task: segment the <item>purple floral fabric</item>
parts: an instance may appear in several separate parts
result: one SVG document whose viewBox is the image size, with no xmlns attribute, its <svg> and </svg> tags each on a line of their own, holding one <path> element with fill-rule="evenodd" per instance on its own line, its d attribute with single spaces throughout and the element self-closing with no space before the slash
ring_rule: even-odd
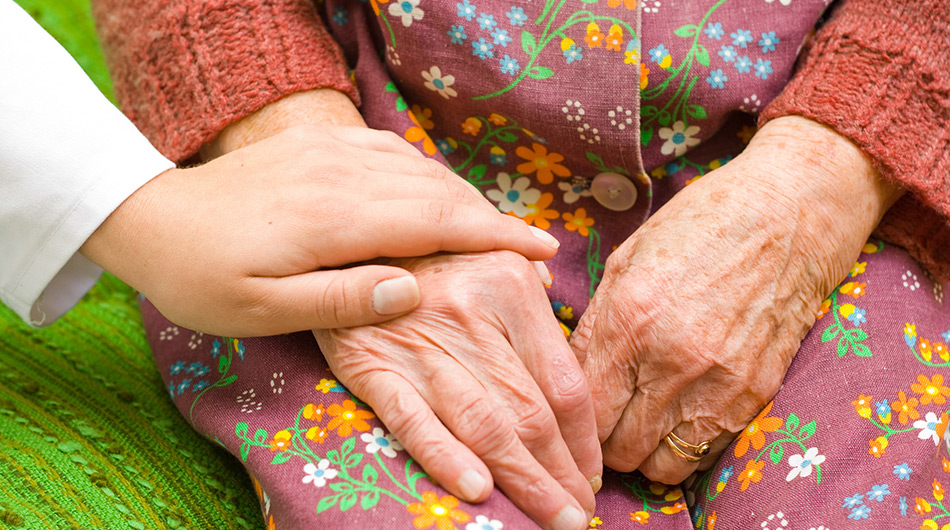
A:
<svg viewBox="0 0 950 530">
<path fill-rule="evenodd" d="M 568 335 L 597 287 L 608 254 L 681 188 L 738 155 L 754 133 L 754 115 L 788 82 L 797 52 L 826 6 L 824 0 L 722 0 L 699 2 L 664 0 L 452 0 L 328 0 L 327 23 L 346 53 L 364 101 L 362 111 L 370 126 L 395 131 L 478 187 L 500 210 L 554 234 L 563 244 L 552 262 L 551 304 Z M 591 529 L 655 528 L 938 528 L 950 521 L 942 487 L 949 483 L 950 307 L 944 304 L 943 289 L 900 249 L 872 240 L 844 282 L 827 299 L 775 399 L 739 437 L 714 468 L 674 487 L 650 483 L 638 474 L 607 473 Z M 310 333 L 253 339 L 213 337 L 175 327 L 143 300 L 143 315 L 157 362 L 173 399 L 197 430 L 241 459 L 256 480 L 268 528 L 393 528 L 491 530 L 537 527 L 499 491 L 480 506 L 462 503 L 428 479 L 367 406 L 335 380 Z"/>
</svg>

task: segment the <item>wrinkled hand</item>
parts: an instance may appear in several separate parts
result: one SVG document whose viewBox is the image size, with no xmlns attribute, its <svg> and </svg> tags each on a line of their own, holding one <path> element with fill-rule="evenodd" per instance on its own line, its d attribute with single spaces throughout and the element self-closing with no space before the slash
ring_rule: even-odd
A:
<svg viewBox="0 0 950 530">
<path fill-rule="evenodd" d="M 605 465 L 621 471 L 641 470 L 649 479 L 675 484 L 683 480 L 698 467 L 709 468 L 732 440 L 774 396 L 822 300 L 845 277 L 874 226 L 900 193 L 895 187 L 882 181 L 858 148 L 829 129 L 800 117 L 780 118 L 766 124 L 741 156 L 683 189 L 631 236 L 608 260 L 603 281 L 571 340 L 591 383 Z M 676 456 L 663 440 L 671 430 L 690 444 L 713 439 L 712 453 L 696 465 Z"/>
<path fill-rule="evenodd" d="M 252 336 L 381 322 L 412 310 L 419 302 L 419 289 L 410 272 L 391 266 L 370 265 L 340 270 L 323 270 L 379 257 L 419 256 L 441 251 L 515 250 L 534 260 L 552 257 L 556 243 L 549 235 L 529 230 L 522 221 L 500 214 L 471 187 L 440 164 L 425 158 L 395 134 L 358 127 L 324 127 L 308 125 L 291 129 L 197 167 L 171 170 L 153 179 L 124 202 L 87 241 L 81 252 L 143 293 L 172 321 L 190 328 L 222 335 Z"/>
<path fill-rule="evenodd" d="M 407 316 L 375 326 L 315 332 L 332 372 L 356 395 L 368 403 L 400 442 L 440 485 L 472 503 L 486 499 L 492 490 L 492 480 L 527 514 L 546 528 L 558 530 L 585 529 L 595 507 L 591 484 L 599 485 L 601 469 L 600 454 L 587 382 L 552 312 L 544 290 L 532 265 L 522 257 L 506 251 L 390 261 L 413 272 L 425 294 L 419 307 Z"/>
</svg>

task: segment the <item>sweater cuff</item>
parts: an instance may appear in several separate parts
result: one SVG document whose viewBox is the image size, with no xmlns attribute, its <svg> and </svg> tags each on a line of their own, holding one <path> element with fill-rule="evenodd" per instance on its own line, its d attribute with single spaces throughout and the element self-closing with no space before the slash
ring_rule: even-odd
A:
<svg viewBox="0 0 950 530">
<path fill-rule="evenodd" d="M 759 123 L 784 115 L 799 115 L 827 125 L 854 142 L 869 155 L 882 175 L 906 189 L 910 195 L 894 206 L 885 218 L 877 233 L 904 247 L 942 280 L 950 279 L 950 253 L 946 246 L 950 238 L 950 67 L 945 49 L 946 36 L 950 31 L 950 4 L 944 0 L 850 0 L 844 2 L 808 45 L 799 63 L 799 70 L 780 96 L 765 109 Z"/>
<path fill-rule="evenodd" d="M 201 146 L 212 140 L 228 125 L 291 93 L 317 88 L 332 88 L 346 93 L 358 104 L 358 94 L 350 80 L 342 52 L 327 32 L 311 0 L 213 0 L 198 2 L 183 0 L 161 2 L 117 0 L 95 0 L 93 5 L 97 26 L 114 82 L 116 97 L 123 111 L 166 157 L 179 163 L 197 153 Z"/>
</svg>

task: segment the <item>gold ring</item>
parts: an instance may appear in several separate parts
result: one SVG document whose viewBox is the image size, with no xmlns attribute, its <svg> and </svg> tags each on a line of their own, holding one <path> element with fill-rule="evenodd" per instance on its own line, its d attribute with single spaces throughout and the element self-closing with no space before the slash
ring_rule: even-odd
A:
<svg viewBox="0 0 950 530">
<path fill-rule="evenodd" d="M 665 439 L 671 450 L 679 457 L 691 463 L 695 463 L 701 461 L 703 457 L 709 454 L 710 450 L 710 441 L 702 441 L 699 445 L 694 445 L 687 442 L 680 438 L 671 431 Z"/>
</svg>

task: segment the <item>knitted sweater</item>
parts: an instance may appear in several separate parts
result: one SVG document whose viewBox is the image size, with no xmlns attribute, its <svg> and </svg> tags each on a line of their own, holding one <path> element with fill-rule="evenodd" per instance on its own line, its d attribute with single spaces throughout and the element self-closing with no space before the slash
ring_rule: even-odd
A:
<svg viewBox="0 0 950 530">
<path fill-rule="evenodd" d="M 799 70 L 781 95 L 762 112 L 761 121 L 794 113 L 830 126 L 868 152 L 884 176 L 900 184 L 910 192 L 893 207 L 877 231 L 879 235 L 902 246 L 940 279 L 950 279 L 950 58 L 945 52 L 950 21 L 950 6 L 943 0 L 843 0 L 800 56 Z M 168 158 L 181 161 L 188 158 L 230 123 L 290 93 L 322 86 L 345 91 L 359 101 L 338 47 L 329 36 L 311 0 L 214 0 L 200 3 L 183 0 L 140 1 L 93 0 L 93 8 L 121 108 Z"/>
</svg>

